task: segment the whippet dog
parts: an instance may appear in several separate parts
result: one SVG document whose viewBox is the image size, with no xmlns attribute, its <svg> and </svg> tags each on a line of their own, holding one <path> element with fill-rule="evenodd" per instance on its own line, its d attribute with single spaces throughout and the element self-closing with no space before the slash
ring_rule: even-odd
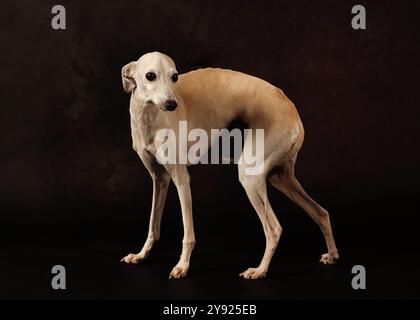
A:
<svg viewBox="0 0 420 320">
<path fill-rule="evenodd" d="M 179 121 L 187 121 L 188 129 L 202 128 L 211 136 L 210 130 L 214 128 L 226 128 L 234 119 L 242 119 L 252 129 L 264 129 L 263 171 L 259 174 L 246 174 L 247 164 L 239 161 L 238 168 L 239 180 L 261 221 L 266 239 L 266 245 L 263 257 L 258 267 L 248 269 L 239 275 L 247 279 L 256 279 L 265 277 L 282 232 L 282 228 L 270 204 L 267 194 L 267 181 L 306 211 L 319 226 L 325 238 L 328 252 L 322 255 L 320 262 L 327 265 L 335 263 L 339 257 L 333 235 L 328 212 L 310 197 L 304 190 L 296 178 L 294 172 L 295 161 L 304 139 L 304 129 L 295 106 L 280 89 L 261 79 L 239 72 L 216 68 L 201 69 L 178 75 L 175 63 L 167 55 L 157 52 L 142 55 L 137 61 L 129 63 L 122 68 L 122 81 L 125 92 L 131 93 L 130 104 L 131 128 L 133 147 L 149 172 L 153 181 L 153 197 L 148 235 L 143 247 L 139 253 L 126 255 L 121 261 L 130 264 L 136 264 L 146 258 L 155 243 L 160 237 L 160 225 L 169 183 L 172 179 L 177 189 L 181 205 L 184 231 L 180 260 L 171 272 L 169 278 L 181 278 L 186 276 L 190 265 L 190 257 L 196 241 L 194 232 L 190 183 L 190 178 L 187 168 L 188 164 L 162 164 L 158 161 L 156 153 L 162 141 L 156 138 L 157 131 L 161 129 L 170 129 L 177 133 Z M 244 145 L 251 143 L 249 139 L 245 138 Z"/>
</svg>

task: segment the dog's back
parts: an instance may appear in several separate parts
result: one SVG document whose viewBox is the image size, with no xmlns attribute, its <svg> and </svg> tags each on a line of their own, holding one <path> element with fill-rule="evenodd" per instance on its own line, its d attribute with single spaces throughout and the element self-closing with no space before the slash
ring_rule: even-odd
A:
<svg viewBox="0 0 420 320">
<path fill-rule="evenodd" d="M 246 122 L 250 128 L 263 128 L 268 135 L 273 131 L 284 131 L 286 136 L 291 135 L 291 140 L 295 140 L 298 135 L 303 137 L 303 126 L 295 106 L 280 89 L 261 79 L 250 75 L 235 71 L 217 68 L 207 68 L 197 70 L 181 75 L 175 89 L 180 105 L 180 112 L 184 113 L 186 119 L 191 123 L 191 127 L 210 129 L 209 124 L 216 128 L 224 128 L 232 121 L 239 118 Z"/>
</svg>

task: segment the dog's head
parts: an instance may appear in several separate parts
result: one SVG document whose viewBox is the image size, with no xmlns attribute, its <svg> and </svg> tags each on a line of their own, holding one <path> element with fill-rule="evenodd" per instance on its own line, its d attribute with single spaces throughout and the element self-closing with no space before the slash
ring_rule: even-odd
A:
<svg viewBox="0 0 420 320">
<path fill-rule="evenodd" d="M 171 58 L 164 54 L 157 52 L 152 52 L 142 56 L 135 62 L 131 62 L 122 68 L 122 77 L 123 87 L 126 93 L 131 92 L 135 99 L 143 104 L 148 103 L 153 104 L 162 110 L 167 111 L 171 111 L 175 110 L 177 106 L 177 102 L 174 91 L 175 84 L 178 79 L 178 75 L 175 64 Z"/>
</svg>

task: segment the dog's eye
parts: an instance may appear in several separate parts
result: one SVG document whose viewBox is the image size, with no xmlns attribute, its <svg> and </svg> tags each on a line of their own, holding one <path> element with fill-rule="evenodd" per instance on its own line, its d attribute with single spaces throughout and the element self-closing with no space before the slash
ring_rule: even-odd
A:
<svg viewBox="0 0 420 320">
<path fill-rule="evenodd" d="M 176 73 L 172 75 L 172 80 L 173 82 L 177 82 L 178 78 L 178 74 Z"/>
<path fill-rule="evenodd" d="M 152 81 L 156 79 L 156 74 L 152 72 L 150 72 L 146 74 L 146 78 L 148 81 Z"/>
</svg>

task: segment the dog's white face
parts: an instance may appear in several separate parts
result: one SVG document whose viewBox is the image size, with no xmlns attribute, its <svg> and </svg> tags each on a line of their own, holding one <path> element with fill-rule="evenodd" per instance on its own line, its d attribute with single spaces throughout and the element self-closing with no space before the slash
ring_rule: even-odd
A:
<svg viewBox="0 0 420 320">
<path fill-rule="evenodd" d="M 176 109 L 177 103 L 176 97 L 174 91 L 175 84 L 178 79 L 178 73 L 175 64 L 171 58 L 164 54 L 157 52 L 152 52 L 142 56 L 135 62 L 131 62 L 122 68 L 122 77 L 124 90 L 127 92 L 132 92 L 133 97 L 138 100 L 141 104 L 153 104 L 163 111 L 172 111 Z"/>
</svg>

